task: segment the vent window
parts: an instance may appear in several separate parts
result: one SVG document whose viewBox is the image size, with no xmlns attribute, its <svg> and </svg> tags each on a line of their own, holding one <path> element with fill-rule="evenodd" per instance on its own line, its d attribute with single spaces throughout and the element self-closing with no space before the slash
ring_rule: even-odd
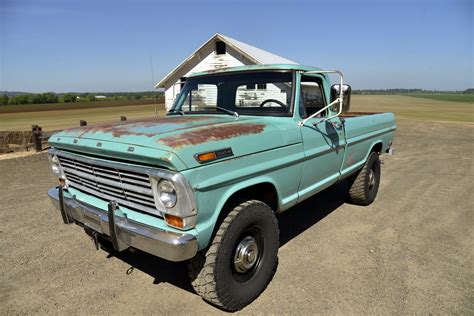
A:
<svg viewBox="0 0 474 316">
<path fill-rule="evenodd" d="M 180 80 L 181 84 L 180 85 L 181 88 L 183 88 L 186 81 L 186 77 L 181 77 Z"/>
</svg>

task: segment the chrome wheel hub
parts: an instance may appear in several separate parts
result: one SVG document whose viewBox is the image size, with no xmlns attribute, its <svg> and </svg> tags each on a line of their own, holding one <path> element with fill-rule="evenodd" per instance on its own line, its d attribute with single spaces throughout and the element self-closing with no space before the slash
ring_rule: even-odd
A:
<svg viewBox="0 0 474 316">
<path fill-rule="evenodd" d="M 256 264 L 259 252 L 257 243 L 255 239 L 251 236 L 247 236 L 241 240 L 237 247 L 235 251 L 234 258 L 234 266 L 237 272 L 244 273 L 250 270 Z"/>
<path fill-rule="evenodd" d="M 375 185 L 375 174 L 373 170 L 371 169 L 370 168 L 369 175 L 368 184 L 369 190 L 372 190 Z"/>
</svg>

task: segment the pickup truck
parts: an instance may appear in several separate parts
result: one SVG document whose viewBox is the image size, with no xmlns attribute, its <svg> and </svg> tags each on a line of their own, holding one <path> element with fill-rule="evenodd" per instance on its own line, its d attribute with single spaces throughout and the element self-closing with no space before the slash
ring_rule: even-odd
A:
<svg viewBox="0 0 474 316">
<path fill-rule="evenodd" d="M 93 239 L 97 247 L 107 244 L 117 252 L 131 248 L 138 249 L 171 261 L 188 261 L 189 275 L 195 291 L 210 303 L 230 311 L 240 310 L 254 300 L 268 285 L 276 270 L 279 245 L 279 229 L 276 214 L 286 210 L 341 180 L 348 181 L 348 201 L 360 205 L 370 205 L 377 195 L 381 174 L 379 156 L 390 151 L 396 127 L 393 113 L 365 113 L 349 112 L 351 87 L 343 82 L 342 72 L 298 65 L 278 64 L 234 67 L 193 74 L 180 84 L 180 92 L 166 117 L 151 117 L 143 120 L 91 126 L 63 130 L 51 136 L 48 155 L 53 174 L 59 179 L 59 185 L 49 190 L 48 194 L 66 224 L 78 224 Z M 329 74 L 340 76 L 340 82 L 330 85 Z"/>
</svg>

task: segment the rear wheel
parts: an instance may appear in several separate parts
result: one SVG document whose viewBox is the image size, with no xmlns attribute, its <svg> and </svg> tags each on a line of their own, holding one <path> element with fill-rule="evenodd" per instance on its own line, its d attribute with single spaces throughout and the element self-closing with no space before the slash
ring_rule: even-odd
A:
<svg viewBox="0 0 474 316">
<path fill-rule="evenodd" d="M 368 205 L 372 203 L 375 199 L 377 194 L 380 181 L 381 173 L 380 163 L 379 156 L 376 152 L 372 152 L 369 156 L 365 164 L 361 170 L 349 179 L 349 198 L 352 203 L 359 205 Z"/>
<path fill-rule="evenodd" d="M 188 265 L 190 278 L 195 291 L 203 298 L 213 304 L 230 311 L 240 310 L 254 300 L 266 287 L 274 275 L 277 265 L 277 254 L 279 246 L 279 230 L 276 218 L 272 209 L 262 201 L 252 200 L 243 203 L 234 208 L 223 221 L 214 237 L 211 245 L 206 252 L 199 253 L 195 258 L 191 259 Z"/>
</svg>

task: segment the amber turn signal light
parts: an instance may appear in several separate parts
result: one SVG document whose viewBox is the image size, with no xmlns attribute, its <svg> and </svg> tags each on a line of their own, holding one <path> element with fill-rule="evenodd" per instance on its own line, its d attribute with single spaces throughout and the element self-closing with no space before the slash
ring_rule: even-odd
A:
<svg viewBox="0 0 474 316">
<path fill-rule="evenodd" d="M 165 219 L 168 225 L 173 226 L 179 228 L 184 228 L 184 222 L 182 218 L 172 215 L 168 214 L 165 214 Z"/>
<path fill-rule="evenodd" d="M 60 186 L 63 186 L 64 188 L 65 184 L 66 184 L 64 179 L 59 178 L 59 182 Z"/>
<path fill-rule="evenodd" d="M 197 155 L 197 160 L 201 162 L 203 162 L 216 159 L 217 158 L 217 154 L 214 152 L 207 152 L 209 153 L 205 153 Z"/>
</svg>

